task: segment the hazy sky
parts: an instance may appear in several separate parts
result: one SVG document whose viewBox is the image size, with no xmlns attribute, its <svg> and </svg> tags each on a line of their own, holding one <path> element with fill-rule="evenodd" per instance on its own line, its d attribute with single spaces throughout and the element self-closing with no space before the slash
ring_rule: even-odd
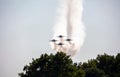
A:
<svg viewBox="0 0 120 77">
<path fill-rule="evenodd" d="M 56 13 L 56 9 L 58 5 L 58 0 L 0 0 L 0 77 L 17 77 L 17 74 L 22 71 L 22 69 L 25 64 L 27 64 L 32 60 L 30 59 L 38 57 L 43 53 L 55 53 L 51 49 L 48 42 L 52 37 L 53 32 L 52 31 L 52 30 L 54 23 Z M 120 4 L 120 0 L 84 0 L 84 9 L 83 18 L 84 24 L 86 28 L 86 37 L 85 42 L 80 52 L 77 53 L 73 58 L 73 60 L 78 62 L 81 61 L 83 62 L 88 60 L 89 59 L 94 58 L 98 55 L 96 54 L 101 54 L 106 53 L 111 55 L 115 55 L 120 52 L 120 8 L 119 10 Z"/>
</svg>

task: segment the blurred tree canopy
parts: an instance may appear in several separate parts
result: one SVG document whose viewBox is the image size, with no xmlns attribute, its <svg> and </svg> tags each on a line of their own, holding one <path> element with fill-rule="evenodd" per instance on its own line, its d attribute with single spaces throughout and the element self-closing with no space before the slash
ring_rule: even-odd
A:
<svg viewBox="0 0 120 77">
<path fill-rule="evenodd" d="M 22 77 L 120 77 L 120 53 L 119 53 L 115 56 L 111 56 L 106 54 L 100 55 L 98 55 L 96 59 L 92 59 L 87 61 L 89 62 L 80 63 L 82 62 L 77 63 L 73 63 L 72 59 L 64 53 L 62 52 L 57 52 L 55 55 L 51 54 L 50 55 L 46 54 L 43 54 L 39 57 L 41 58 L 33 59 L 32 58 L 32 62 L 27 65 L 24 66 L 23 71 L 24 72 L 19 73 L 19 76 Z"/>
</svg>

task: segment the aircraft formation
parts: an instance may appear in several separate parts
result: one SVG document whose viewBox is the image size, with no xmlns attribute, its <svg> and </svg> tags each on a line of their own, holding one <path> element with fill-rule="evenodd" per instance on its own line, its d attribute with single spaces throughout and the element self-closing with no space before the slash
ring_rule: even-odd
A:
<svg viewBox="0 0 120 77">
<path fill-rule="evenodd" d="M 68 50 L 69 52 L 69 50 L 73 43 L 72 44 L 72 39 L 68 38 L 64 37 L 66 36 L 60 35 L 55 37 L 57 38 L 55 39 L 50 40 L 50 41 L 52 45 L 52 49 L 59 52 L 63 51 L 67 53 Z"/>
</svg>

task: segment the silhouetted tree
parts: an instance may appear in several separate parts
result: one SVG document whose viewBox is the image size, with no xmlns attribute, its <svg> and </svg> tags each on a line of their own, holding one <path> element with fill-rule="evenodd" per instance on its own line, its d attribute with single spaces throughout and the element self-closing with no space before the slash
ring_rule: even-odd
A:
<svg viewBox="0 0 120 77">
<path fill-rule="evenodd" d="M 35 59 L 32 59 L 32 62 L 27 65 L 24 66 L 23 71 L 24 72 L 19 73 L 19 76 L 22 77 L 120 77 L 120 53 L 119 53 L 115 56 L 111 56 L 106 54 L 100 55 L 98 55 L 96 59 L 92 59 L 87 61 L 89 62 L 80 63 L 82 62 L 78 63 L 73 63 L 72 59 L 64 53 L 62 52 L 57 52 L 55 55 L 51 54 L 50 55 L 46 54 L 42 54 L 39 58 Z"/>
<path fill-rule="evenodd" d="M 116 68 L 113 69 L 114 73 L 114 77 L 120 77 L 120 53 L 118 53 L 115 59 L 115 63 L 114 67 Z"/>
<path fill-rule="evenodd" d="M 119 70 L 120 67 L 116 68 L 118 67 L 115 66 L 120 63 L 116 63 L 116 60 L 114 56 L 110 56 L 110 55 L 105 54 L 103 55 L 98 55 L 97 60 L 98 64 L 97 62 L 97 68 L 102 69 L 100 70 L 104 70 L 104 71 L 107 75 L 109 77 L 116 77 L 116 74 L 118 68 Z M 115 70 L 116 70 L 116 71 L 115 72 Z"/>
<path fill-rule="evenodd" d="M 53 54 L 49 55 L 45 54 L 43 56 L 43 53 L 39 59 L 38 57 L 35 61 L 33 58 L 32 64 L 31 62 L 29 65 L 24 66 L 23 71 L 25 72 L 19 73 L 19 75 L 21 77 L 77 77 L 78 74 L 76 73 L 78 73 L 82 75 L 83 71 L 77 69 L 76 66 L 77 65 L 74 65 L 72 61 L 69 56 L 68 56 L 65 54 L 61 52 L 56 53 L 58 54 L 52 55 Z"/>
<path fill-rule="evenodd" d="M 104 71 L 101 70 L 97 68 L 89 68 L 85 69 L 86 72 L 85 77 L 106 77 Z"/>
</svg>

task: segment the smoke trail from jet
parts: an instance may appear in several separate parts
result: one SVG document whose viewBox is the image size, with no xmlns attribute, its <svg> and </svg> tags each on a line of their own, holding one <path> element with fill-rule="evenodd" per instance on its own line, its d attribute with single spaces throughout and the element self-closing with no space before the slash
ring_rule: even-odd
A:
<svg viewBox="0 0 120 77">
<path fill-rule="evenodd" d="M 54 29 L 54 33 L 53 38 L 58 40 L 58 42 L 56 42 L 56 44 L 54 44 L 55 48 L 56 46 L 59 48 L 59 46 L 57 46 L 57 44 L 58 43 L 61 42 L 56 36 L 61 35 L 66 36 L 63 38 L 59 38 L 65 40 L 66 38 L 67 40 L 67 38 L 72 40 L 71 42 L 69 41 L 62 41 L 63 45 L 62 51 L 69 55 L 73 56 L 73 54 L 74 56 L 76 52 L 80 50 L 80 49 L 83 44 L 85 36 L 85 30 L 82 20 L 82 15 L 83 9 L 82 0 L 60 0 L 60 6 L 57 11 L 57 17 L 56 17 L 57 19 L 55 23 Z M 56 49 L 55 51 L 60 50 L 58 49 Z"/>
<path fill-rule="evenodd" d="M 57 9 L 57 13 L 55 21 L 55 25 L 53 29 L 54 33 L 54 35 L 55 37 L 59 35 L 67 36 L 65 35 L 67 35 L 66 31 L 67 27 L 66 25 L 67 25 L 66 19 L 67 15 L 67 7 L 68 9 L 67 5 L 67 1 L 69 0 L 59 0 L 59 4 L 60 4 L 58 8 Z"/>
</svg>

